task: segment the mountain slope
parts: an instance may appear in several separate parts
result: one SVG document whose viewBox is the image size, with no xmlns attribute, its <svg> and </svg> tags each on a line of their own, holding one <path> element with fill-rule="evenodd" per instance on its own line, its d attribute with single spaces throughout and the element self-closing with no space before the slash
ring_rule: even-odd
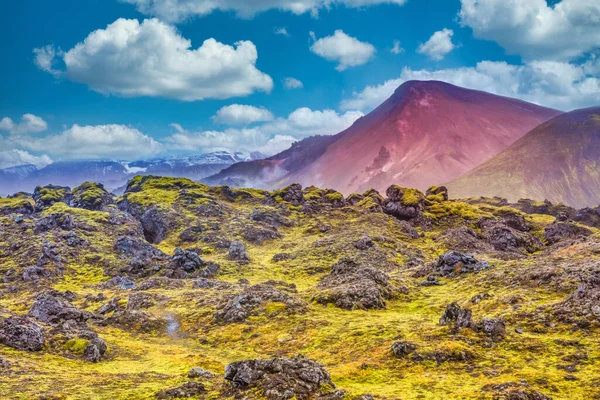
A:
<svg viewBox="0 0 600 400">
<path fill-rule="evenodd" d="M 345 193 L 360 192 L 373 187 L 381 191 L 392 183 L 423 189 L 456 178 L 502 151 L 532 128 L 557 115 L 557 111 L 544 108 L 517 100 L 461 88 L 443 82 L 407 82 L 397 89 L 393 96 L 371 113 L 349 129 L 310 167 L 291 176 L 289 180 L 325 187 L 332 187 Z"/>
<path fill-rule="evenodd" d="M 600 106 L 571 112 L 559 116 L 537 127 L 502 153 L 460 178 L 449 184 L 450 194 L 454 197 L 485 196 L 501 195 L 512 201 L 521 198 L 547 199 L 553 202 L 562 202 L 577 208 L 600 204 Z"/>
<path fill-rule="evenodd" d="M 313 161 L 306 163 L 299 168 L 286 167 L 278 171 L 278 176 L 262 185 L 268 187 L 281 187 L 293 182 L 334 188 L 344 193 L 363 191 L 373 187 L 381 191 L 392 183 L 423 189 L 458 177 L 502 151 L 537 125 L 559 114 L 559 111 L 541 107 L 518 100 L 462 88 L 438 81 L 409 81 L 400 86 L 392 96 L 370 114 L 358 120 L 349 128 L 321 144 L 320 150 L 312 152 L 322 154 Z M 244 178 L 236 170 L 238 184 Z M 223 171 L 220 178 L 228 178 L 228 171 Z M 209 183 L 218 183 L 217 179 Z"/>
</svg>

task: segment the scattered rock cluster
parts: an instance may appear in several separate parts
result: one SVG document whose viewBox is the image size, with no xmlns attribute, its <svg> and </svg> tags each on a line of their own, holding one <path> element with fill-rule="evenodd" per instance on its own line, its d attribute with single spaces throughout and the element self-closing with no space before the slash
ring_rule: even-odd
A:
<svg viewBox="0 0 600 400">
<path fill-rule="evenodd" d="M 406 293 L 406 289 L 394 285 L 386 273 L 373 267 L 363 265 L 352 259 L 344 259 L 333 265 L 330 274 L 323 278 L 318 286 L 320 292 L 315 298 L 318 303 L 325 304 L 331 303 L 340 308 L 349 310 L 358 309 L 381 309 L 386 307 L 386 300 L 390 300 L 399 294 Z"/>
<path fill-rule="evenodd" d="M 317 362 L 301 356 L 297 356 L 293 358 L 279 358 L 268 360 L 248 360 L 231 363 L 225 367 L 225 379 L 230 382 L 234 389 L 242 390 L 257 389 L 269 400 L 286 400 L 294 398 L 301 400 L 309 399 L 332 393 L 335 386 L 331 380 L 329 373 Z"/>
</svg>

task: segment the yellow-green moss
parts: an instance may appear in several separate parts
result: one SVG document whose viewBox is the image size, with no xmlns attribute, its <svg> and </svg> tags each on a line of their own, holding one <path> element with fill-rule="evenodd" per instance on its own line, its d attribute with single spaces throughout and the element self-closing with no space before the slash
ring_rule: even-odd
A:
<svg viewBox="0 0 600 400">
<path fill-rule="evenodd" d="M 74 354 L 79 355 L 83 355 L 83 353 L 85 349 L 90 342 L 90 341 L 85 339 L 79 338 L 69 339 L 63 346 L 63 350 L 64 349 Z"/>
</svg>

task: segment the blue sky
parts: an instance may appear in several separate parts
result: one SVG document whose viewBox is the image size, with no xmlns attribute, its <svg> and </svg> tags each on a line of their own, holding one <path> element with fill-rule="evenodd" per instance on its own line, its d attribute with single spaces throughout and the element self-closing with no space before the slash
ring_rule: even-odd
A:
<svg viewBox="0 0 600 400">
<path fill-rule="evenodd" d="M 221 0 L 98 0 L 10 1 L 0 1 L 0 45 L 5 56 L 0 69 L 0 168 L 27 163 L 41 166 L 53 160 L 84 158 L 136 159 L 165 154 L 199 153 L 223 149 L 273 153 L 287 147 L 291 142 L 315 134 L 335 134 L 385 100 L 399 84 L 410 79 L 438 79 L 566 110 L 600 104 L 600 6 L 596 0 L 564 0 L 548 4 L 543 0 L 440 0 L 436 1 L 398 0 Z M 295 88 L 284 85 L 288 78 L 294 78 Z"/>
</svg>

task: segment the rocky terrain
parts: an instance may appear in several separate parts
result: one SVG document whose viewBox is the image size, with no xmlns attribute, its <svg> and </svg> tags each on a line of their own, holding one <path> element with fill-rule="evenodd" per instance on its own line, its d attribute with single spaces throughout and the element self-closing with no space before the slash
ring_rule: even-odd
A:
<svg viewBox="0 0 600 400">
<path fill-rule="evenodd" d="M 204 185 L 186 179 L 139 176 L 130 180 L 122 197 L 112 196 L 101 184 L 87 183 L 72 189 L 60 186 L 37 187 L 33 194 L 18 193 L 0 201 L 0 399 L 123 399 L 226 398 L 249 399 L 600 399 L 600 213 L 595 207 L 578 210 L 558 204 L 523 199 L 512 203 L 500 197 L 457 200 L 442 186 L 423 191 L 393 185 L 381 192 L 370 190 L 345 196 L 335 190 L 293 185 L 273 192 Z"/>
</svg>

